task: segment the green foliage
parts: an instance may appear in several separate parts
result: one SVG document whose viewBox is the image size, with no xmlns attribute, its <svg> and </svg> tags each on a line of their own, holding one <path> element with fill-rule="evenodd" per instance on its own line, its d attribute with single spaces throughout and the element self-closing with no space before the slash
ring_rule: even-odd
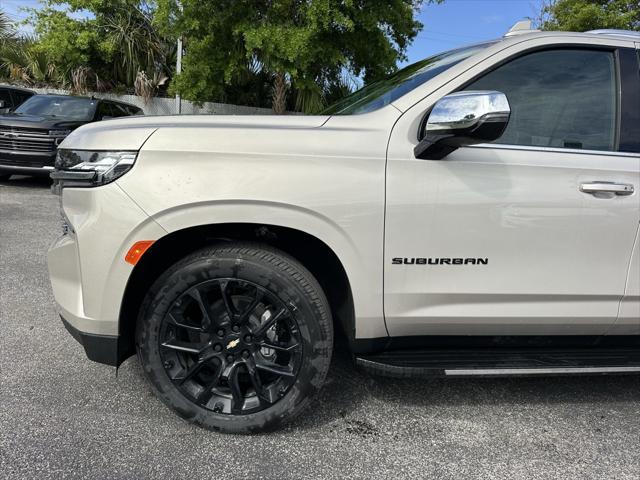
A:
<svg viewBox="0 0 640 480">
<path fill-rule="evenodd" d="M 10 46 L 4 47 L 0 50 L 0 62 L 5 75 L 11 80 L 33 85 L 43 85 L 50 84 L 57 85 L 61 84 L 62 80 L 61 76 L 54 63 L 46 54 L 38 49 L 38 45 L 31 39 L 15 39 Z"/>
<path fill-rule="evenodd" d="M 89 65 L 93 59 L 99 57 L 99 33 L 91 21 L 71 19 L 65 12 L 48 7 L 41 10 L 32 10 L 32 19 L 38 39 L 36 48 L 51 59 L 63 71 L 69 71 L 73 68 L 83 65 Z"/>
<path fill-rule="evenodd" d="M 546 30 L 556 30 L 575 31 L 579 32 L 596 29 L 604 29 L 609 28 L 613 29 L 640 30 L 640 2 L 636 0 L 559 0 L 550 2 L 544 6 L 542 28 Z"/>
<path fill-rule="evenodd" d="M 188 99 L 202 101 L 224 97 L 229 91 L 228 87 L 240 81 L 252 64 L 265 77 L 276 80 L 272 98 L 281 98 L 284 89 L 292 89 L 294 94 L 289 96 L 288 106 L 311 112 L 321 110 L 329 92 L 336 92 L 335 86 L 345 75 L 360 76 L 368 83 L 396 69 L 397 62 L 405 58 L 406 49 L 423 26 L 413 17 L 422 0 L 183 0 L 181 11 L 174 0 L 159 0 L 156 21 L 163 34 L 182 35 L 185 39 L 186 54 L 183 61 L 183 72 L 173 82 L 173 88 Z"/>
<path fill-rule="evenodd" d="M 36 50 L 51 60 L 66 80 L 70 82 L 76 70 L 89 71 L 95 76 L 94 85 L 105 85 L 100 79 L 108 79 L 112 88 L 121 85 L 132 88 L 139 72 L 144 71 L 150 76 L 170 72 L 166 62 L 173 60 L 174 48 L 160 37 L 153 25 L 152 10 L 147 3 L 139 0 L 45 0 L 43 8 L 31 9 L 28 22 L 33 25 L 37 38 Z"/>
<path fill-rule="evenodd" d="M 0 50 L 5 75 L 32 83 L 47 82 L 56 86 L 69 86 L 78 92 L 90 89 L 133 90 L 156 94 L 170 78 L 170 90 L 196 102 L 217 101 L 258 106 L 273 106 L 278 113 L 290 108 L 312 113 L 320 111 L 326 104 L 342 97 L 354 88 L 356 77 L 368 83 L 395 70 L 398 61 L 404 60 L 406 49 L 423 26 L 413 16 L 422 3 L 439 3 L 444 0 L 181 0 L 42 0 L 40 8 L 31 9 L 28 21 L 36 32 L 34 39 L 21 41 L 19 51 Z M 182 74 L 174 75 L 177 38 L 184 39 L 185 51 Z M 0 45 L 5 34 L 3 18 L 0 14 Z"/>
<path fill-rule="evenodd" d="M 15 41 L 16 37 L 14 28 L 8 16 L 2 11 L 0 11 L 0 47 L 3 47 Z"/>
</svg>

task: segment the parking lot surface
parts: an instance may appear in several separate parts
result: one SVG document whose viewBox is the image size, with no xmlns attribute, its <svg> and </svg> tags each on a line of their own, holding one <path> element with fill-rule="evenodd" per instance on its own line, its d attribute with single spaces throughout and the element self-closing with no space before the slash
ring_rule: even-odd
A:
<svg viewBox="0 0 640 480">
<path fill-rule="evenodd" d="M 56 313 L 46 270 L 46 248 L 60 232 L 58 201 L 50 192 L 48 182 L 18 177 L 0 184 L 0 479 L 71 478 L 326 479 L 330 478 L 539 479 L 640 479 L 640 376 L 613 377 L 399 380 L 375 378 L 354 370 L 346 353 L 337 353 L 322 394 L 297 422 L 279 432 L 254 436 L 233 436 L 204 431 L 178 418 L 157 401 L 146 384 L 136 358 L 128 359 L 119 370 L 87 361 L 81 346 L 66 332 Z"/>
</svg>

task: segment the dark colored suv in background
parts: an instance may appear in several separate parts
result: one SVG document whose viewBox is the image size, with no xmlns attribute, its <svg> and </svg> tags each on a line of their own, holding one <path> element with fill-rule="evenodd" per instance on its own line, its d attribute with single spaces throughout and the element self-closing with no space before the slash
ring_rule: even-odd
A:
<svg viewBox="0 0 640 480">
<path fill-rule="evenodd" d="M 95 98 L 60 95 L 33 95 L 12 112 L 0 116 L 0 180 L 6 180 L 13 174 L 36 175 L 48 175 L 53 168 L 57 147 L 71 131 L 87 123 L 113 118 L 144 114 L 140 108 L 125 103 Z"/>
<path fill-rule="evenodd" d="M 0 85 L 0 114 L 9 113 L 35 94 L 33 91 L 8 85 Z"/>
</svg>

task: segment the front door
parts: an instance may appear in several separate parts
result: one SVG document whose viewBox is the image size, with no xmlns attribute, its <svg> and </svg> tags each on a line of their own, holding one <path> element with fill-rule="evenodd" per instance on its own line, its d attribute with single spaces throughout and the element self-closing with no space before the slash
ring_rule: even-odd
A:
<svg viewBox="0 0 640 480">
<path fill-rule="evenodd" d="M 392 135 L 388 153 L 385 235 L 385 314 L 388 330 L 391 336 L 421 335 L 603 335 L 614 324 L 624 289 L 639 218 L 640 154 L 625 131 L 620 80 L 621 57 L 621 51 L 562 48 L 527 53 L 485 74 L 464 89 L 471 90 L 496 90 L 506 93 L 512 112 L 508 128 L 496 144 L 462 148 L 440 161 L 420 160 L 407 155 L 411 135 Z"/>
</svg>

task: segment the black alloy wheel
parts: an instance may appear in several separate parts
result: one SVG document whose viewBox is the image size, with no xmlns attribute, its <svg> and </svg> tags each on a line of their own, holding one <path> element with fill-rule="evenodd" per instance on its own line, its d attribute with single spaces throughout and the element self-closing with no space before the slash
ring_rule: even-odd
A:
<svg viewBox="0 0 640 480">
<path fill-rule="evenodd" d="M 136 333 L 138 355 L 145 373 L 156 395 L 180 416 L 203 427 L 224 432 L 243 433 L 271 430 L 296 417 L 309 403 L 322 386 L 330 364 L 333 342 L 333 326 L 328 302 L 319 284 L 310 272 L 294 258 L 269 246 L 249 243 L 226 243 L 197 251 L 172 266 L 152 284 L 140 309 Z"/>
<path fill-rule="evenodd" d="M 286 305 L 263 287 L 243 280 L 225 278 L 206 281 L 189 289 L 174 302 L 165 316 L 160 337 L 160 348 L 163 365 L 168 376 L 181 393 L 200 406 L 217 413 L 232 414 L 254 413 L 269 407 L 285 395 L 295 381 L 302 359 L 302 342 L 297 324 Z"/>
</svg>

